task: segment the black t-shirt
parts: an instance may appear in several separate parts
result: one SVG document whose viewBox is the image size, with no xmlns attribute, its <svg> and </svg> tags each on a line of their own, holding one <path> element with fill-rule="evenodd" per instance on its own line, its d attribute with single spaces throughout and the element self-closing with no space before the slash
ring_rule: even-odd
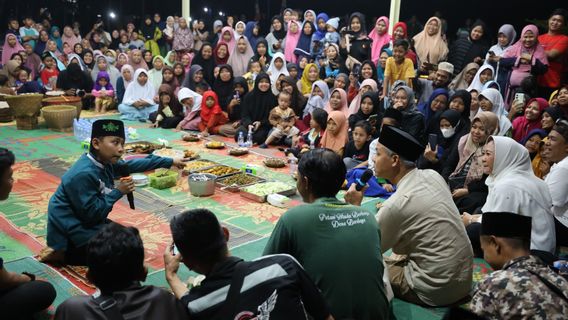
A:
<svg viewBox="0 0 568 320">
<path fill-rule="evenodd" d="M 191 319 L 252 319 L 262 314 L 269 316 L 271 320 L 284 319 L 307 319 L 306 313 L 315 319 L 326 319 L 331 313 L 321 293 L 304 270 L 294 258 L 288 255 L 278 254 L 259 258 L 253 261 L 247 262 L 244 278 L 233 314 L 229 315 L 222 315 L 224 305 L 236 266 L 244 261 L 236 257 L 231 257 L 218 265 L 214 269 L 200 285 L 191 289 L 181 300 L 188 309 Z"/>
<path fill-rule="evenodd" d="M 368 160 L 369 155 L 369 151 L 370 141 L 367 141 L 364 145 L 362 149 L 357 149 L 355 145 L 354 141 L 349 141 L 345 148 L 344 158 L 351 158 L 355 160 L 363 162 Z"/>
</svg>

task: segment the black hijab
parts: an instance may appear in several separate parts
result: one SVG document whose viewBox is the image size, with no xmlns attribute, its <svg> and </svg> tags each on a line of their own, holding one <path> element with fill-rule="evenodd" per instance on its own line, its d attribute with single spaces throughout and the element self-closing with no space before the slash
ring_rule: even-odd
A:
<svg viewBox="0 0 568 320">
<path fill-rule="evenodd" d="M 281 29 L 279 31 L 275 30 L 272 31 L 273 36 L 278 40 L 281 40 L 285 38 L 287 33 L 285 29 L 284 21 L 282 16 L 278 15 L 276 16 L 274 16 L 271 21 L 271 24 L 276 20 L 280 21 L 281 25 Z"/>
<path fill-rule="evenodd" d="M 262 38 L 258 38 L 256 45 L 254 49 L 255 54 L 251 59 L 251 61 L 260 61 L 258 60 L 262 57 L 261 56 L 258 52 L 258 48 L 260 44 L 264 44 L 265 48 L 266 48 L 266 52 L 264 56 L 266 57 L 266 63 L 267 67 L 268 65 L 271 61 L 272 58 L 269 53 L 269 48 L 268 43 L 266 39 L 261 37 Z"/>
<path fill-rule="evenodd" d="M 378 79 L 377 68 L 374 63 L 370 60 L 366 60 L 362 62 L 360 71 L 361 69 L 362 71 L 363 66 L 367 65 L 371 66 L 372 72 L 372 73 L 371 80 L 372 78 L 375 82 L 379 83 Z M 360 75 L 359 80 L 361 82 L 366 79 L 362 79 L 362 75 Z"/>
<path fill-rule="evenodd" d="M 281 84 L 281 85 L 285 83 L 289 84 L 293 87 L 293 92 L 291 96 L 291 107 L 294 111 L 296 115 L 302 115 L 307 101 L 305 97 L 302 94 L 301 95 L 297 86 L 297 80 L 296 80 L 289 76 L 287 76 L 282 79 Z"/>
<path fill-rule="evenodd" d="M 373 104 L 373 108 L 371 113 L 367 114 L 363 113 L 363 111 L 360 107 L 357 113 L 353 114 L 349 117 L 349 127 L 353 130 L 356 123 L 360 121 L 368 121 L 371 115 L 379 115 L 380 106 L 378 92 L 369 91 L 364 93 L 361 98 L 361 103 L 367 97 L 371 99 Z M 373 131 L 378 134 L 381 123 L 381 119 L 377 118 L 373 120 L 372 127 L 378 129 Z"/>
<path fill-rule="evenodd" d="M 450 98 L 448 103 L 448 107 L 450 105 L 452 101 L 456 98 L 461 98 L 464 104 L 464 109 L 462 113 L 461 112 L 461 117 L 463 120 L 463 124 L 469 129 L 471 123 L 470 122 L 470 118 L 471 100 L 472 98 L 470 93 L 466 90 L 457 90 Z"/>
<path fill-rule="evenodd" d="M 232 98 L 233 90 L 234 76 L 232 67 L 226 64 L 219 66 L 219 75 L 215 79 L 213 83 L 213 90 L 217 94 L 219 103 L 224 111 L 226 111 L 230 96 Z M 220 74 L 223 69 L 227 69 L 230 73 L 230 79 L 227 81 L 222 81 Z"/>
<path fill-rule="evenodd" d="M 213 47 L 209 42 L 205 42 L 196 56 L 192 59 L 192 65 L 198 65 L 202 67 L 205 81 L 210 84 L 214 82 L 214 78 L 213 75 L 215 66 L 215 62 L 213 56 Z M 203 59 L 203 49 L 208 46 L 211 48 L 212 54 L 209 59 Z"/>
<path fill-rule="evenodd" d="M 277 104 L 277 100 L 270 89 L 270 88 L 265 92 L 260 91 L 259 86 L 260 81 L 265 79 L 270 82 L 270 78 L 267 73 L 262 73 L 257 76 L 255 82 L 254 89 L 245 96 L 242 107 L 242 116 L 241 123 L 245 128 L 249 125 L 256 121 L 260 121 L 262 126 L 269 126 L 270 124 L 268 120 L 270 112 Z"/>
<path fill-rule="evenodd" d="M 348 28 L 350 29 L 352 20 L 356 17 L 359 18 L 360 24 L 361 24 L 361 28 L 359 32 L 356 32 L 352 31 L 352 32 L 356 39 L 360 37 L 365 37 L 367 36 L 366 25 L 365 17 L 362 13 L 358 12 L 355 12 L 350 15 Z"/>
<path fill-rule="evenodd" d="M 296 47 L 297 48 L 309 53 L 310 51 L 311 53 L 311 43 L 312 35 L 313 35 L 315 31 L 315 27 L 313 23 L 309 21 L 305 21 L 303 25 L 302 26 L 301 34 L 297 44 Z M 307 34 L 304 32 L 304 28 L 308 23 L 311 27 L 311 33 Z"/>
</svg>

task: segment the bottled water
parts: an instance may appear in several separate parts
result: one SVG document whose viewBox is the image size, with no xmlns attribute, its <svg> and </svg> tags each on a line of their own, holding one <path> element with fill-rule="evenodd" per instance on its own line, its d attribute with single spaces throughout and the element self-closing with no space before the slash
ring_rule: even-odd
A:
<svg viewBox="0 0 568 320">
<path fill-rule="evenodd" d="M 289 163 L 290 175 L 294 176 L 296 174 L 297 170 L 297 160 L 296 158 L 292 158 Z"/>
<path fill-rule="evenodd" d="M 239 147 L 244 147 L 245 145 L 244 137 L 244 133 L 241 131 L 238 136 L 238 140 L 237 142 Z"/>
<path fill-rule="evenodd" d="M 253 145 L 253 135 L 252 128 L 249 128 L 249 130 L 247 136 L 247 141 L 246 143 L 247 147 L 252 147 Z"/>
<path fill-rule="evenodd" d="M 315 139 L 313 140 L 311 140 L 310 145 L 310 150 L 314 150 L 315 148 Z"/>
</svg>

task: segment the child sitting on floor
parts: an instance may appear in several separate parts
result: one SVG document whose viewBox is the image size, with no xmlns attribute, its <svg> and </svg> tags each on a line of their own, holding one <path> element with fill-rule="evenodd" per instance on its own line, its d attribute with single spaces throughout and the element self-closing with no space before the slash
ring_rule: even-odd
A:
<svg viewBox="0 0 568 320">
<path fill-rule="evenodd" d="M 176 128 L 178 124 L 183 118 L 183 111 L 181 106 L 169 92 L 164 90 L 159 93 L 159 105 L 156 116 L 155 122 L 150 126 L 154 128 L 160 127 L 166 129 Z"/>
<path fill-rule="evenodd" d="M 213 91 L 209 90 L 203 93 L 200 116 L 201 120 L 199 124 L 199 129 L 201 132 L 202 136 L 206 137 L 210 134 L 218 134 L 220 126 L 228 122 L 227 115 L 223 112 L 218 100 L 217 94 Z"/>
<path fill-rule="evenodd" d="M 346 145 L 348 141 L 348 126 L 347 119 L 344 113 L 340 111 L 333 111 L 328 114 L 327 126 L 321 140 L 321 147 L 330 149 L 336 153 L 340 156 L 343 156 Z"/>
<path fill-rule="evenodd" d="M 178 100 L 181 104 L 184 110 L 185 115 L 184 119 L 177 125 L 176 130 L 191 130 L 195 131 L 199 130 L 199 123 L 201 122 L 200 113 L 201 106 L 202 100 L 202 96 L 188 88 L 183 88 L 179 90 L 178 96 Z"/>
<path fill-rule="evenodd" d="M 295 136 L 299 133 L 299 129 L 294 126 L 296 120 L 296 116 L 292 108 L 290 108 L 291 100 L 291 95 L 287 92 L 281 92 L 278 96 L 278 106 L 272 109 L 269 115 L 269 121 L 273 127 L 273 128 L 264 143 L 259 146 L 261 148 L 267 148 L 271 144 L 280 142 L 285 137 L 291 140 Z"/>
<path fill-rule="evenodd" d="M 15 84 L 16 88 L 18 94 L 35 93 L 42 93 L 42 94 L 46 92 L 45 88 L 37 81 L 31 80 L 29 76 L 32 70 L 24 66 L 20 66 L 16 69 L 17 71 L 17 76 Z"/>
<path fill-rule="evenodd" d="M 370 141 L 372 137 L 372 127 L 368 121 L 364 120 L 359 120 L 355 125 L 352 131 L 353 139 L 346 145 L 345 150 L 343 161 L 348 171 L 365 161 L 368 161 L 369 157 L 369 149 Z"/>
<path fill-rule="evenodd" d="M 97 75 L 96 82 L 92 91 L 92 94 L 95 98 L 95 113 L 105 113 L 108 107 L 113 103 L 114 99 L 114 88 L 110 82 L 110 78 L 109 74 L 105 71 L 100 71 Z"/>
<path fill-rule="evenodd" d="M 293 148 L 285 150 L 287 157 L 291 152 L 296 158 L 300 158 L 303 153 L 307 152 L 312 149 L 319 148 L 321 147 L 320 142 L 322 136 L 326 129 L 327 123 L 328 113 L 323 109 L 317 109 L 313 110 L 311 114 L 310 124 L 310 128 L 301 134 L 293 138 L 292 147 Z"/>
</svg>

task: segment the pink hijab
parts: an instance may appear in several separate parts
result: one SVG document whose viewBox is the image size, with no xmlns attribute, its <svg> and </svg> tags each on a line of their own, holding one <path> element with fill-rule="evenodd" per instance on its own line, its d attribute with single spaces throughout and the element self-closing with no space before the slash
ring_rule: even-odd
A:
<svg viewBox="0 0 568 320">
<path fill-rule="evenodd" d="M 229 26 L 227 26 L 223 28 L 222 27 L 221 34 L 219 41 L 222 42 L 226 43 L 228 47 L 228 54 L 231 54 L 236 46 L 236 44 L 235 33 L 233 28 Z M 224 33 L 228 31 L 229 33 L 230 31 L 231 38 L 229 42 L 225 41 L 223 38 Z"/>
<path fill-rule="evenodd" d="M 332 90 L 330 96 L 330 98 L 325 107 L 325 111 L 329 114 L 333 111 L 340 111 L 344 113 L 346 118 L 350 117 L 349 116 L 349 111 L 347 95 L 346 91 L 340 88 L 335 88 L 337 89 Z M 340 96 L 340 100 L 341 108 L 338 110 L 333 110 L 330 104 L 331 97 L 335 92 L 339 92 Z"/>
<path fill-rule="evenodd" d="M 378 61 L 381 53 L 381 49 L 386 45 L 390 45 L 391 37 L 388 33 L 389 21 L 388 17 L 384 16 L 378 18 L 376 22 L 375 27 L 369 34 L 369 38 L 373 40 L 372 45 L 371 54 L 372 52 L 372 60 L 375 65 L 378 65 Z M 379 35 L 377 31 L 376 32 L 376 27 L 381 20 L 385 23 L 387 30 L 383 35 Z"/>
<path fill-rule="evenodd" d="M 62 43 L 68 43 L 72 51 L 75 45 L 75 44 L 80 43 L 80 41 L 73 31 L 69 26 L 65 26 L 61 37 Z M 71 30 L 71 36 L 67 36 L 65 32 L 65 31 L 70 30 Z M 66 54 L 70 54 L 68 53 L 66 52 Z"/>
<path fill-rule="evenodd" d="M 544 64 L 548 64 L 547 56 L 543 47 L 537 41 L 533 47 L 529 48 L 524 47 L 522 39 L 525 33 L 531 30 L 535 36 L 535 39 L 538 39 L 539 32 L 537 27 L 531 24 L 524 27 L 521 34 L 520 39 L 503 53 L 503 58 L 509 58 L 516 57 L 517 61 L 514 65 L 518 65 L 521 56 L 523 52 L 529 53 L 532 57 L 532 64 L 534 64 L 537 59 Z"/>
<path fill-rule="evenodd" d="M 365 86 L 369 86 L 371 87 L 371 91 L 377 92 L 378 90 L 378 85 L 376 81 L 372 79 L 365 79 L 361 84 L 359 87 L 359 92 L 353 100 L 349 106 L 349 115 L 356 114 L 359 110 L 360 107 L 362 94 L 360 93 L 360 89 L 364 87 Z"/>
<path fill-rule="evenodd" d="M 287 28 L 287 32 L 285 46 L 285 58 L 287 62 L 296 63 L 298 59 L 294 53 L 294 49 L 295 50 L 302 33 L 301 25 L 296 22 L 292 20 L 288 22 Z M 291 26 L 293 22 L 298 26 L 298 30 L 295 34 L 291 32 Z"/>
<path fill-rule="evenodd" d="M 11 58 L 11 57 L 14 53 L 18 53 L 21 51 L 25 51 L 25 50 L 17 40 L 17 39 L 16 35 L 12 34 L 6 34 L 5 39 L 4 46 L 3 44 L 2 59 L 2 64 L 6 64 Z M 8 39 L 9 37 L 13 37 L 16 39 L 16 43 L 14 47 L 11 47 L 8 43 Z"/>
<path fill-rule="evenodd" d="M 244 75 L 248 70 L 248 66 L 250 59 L 254 56 L 254 52 L 249 42 L 245 36 L 240 36 L 237 41 L 244 40 L 246 45 L 246 50 L 243 54 L 238 51 L 238 46 L 236 45 L 234 49 L 231 53 L 227 63 L 229 65 L 232 67 L 234 77 L 240 77 Z"/>
</svg>

